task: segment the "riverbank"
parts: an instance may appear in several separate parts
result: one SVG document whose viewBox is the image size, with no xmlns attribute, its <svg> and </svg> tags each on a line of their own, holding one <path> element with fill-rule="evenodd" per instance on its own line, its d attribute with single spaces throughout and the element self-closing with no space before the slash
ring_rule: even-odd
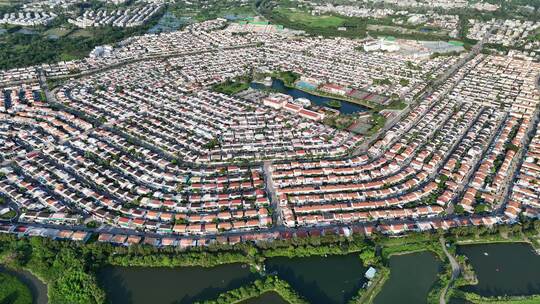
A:
<svg viewBox="0 0 540 304">
<path fill-rule="evenodd" d="M 4 273 L 14 277 L 24 285 L 28 289 L 30 297 L 30 303 L 39 304 L 48 304 L 47 286 L 42 279 L 39 278 L 28 270 L 20 269 L 16 269 L 10 268 L 0 265 L 0 274 Z M 0 298 L 0 303 L 3 303 L 1 296 Z"/>
<path fill-rule="evenodd" d="M 371 285 L 365 290 L 360 289 L 356 297 L 350 300 L 348 304 L 356 304 L 373 303 L 375 297 L 379 294 L 390 277 L 390 270 L 387 266 L 379 267 L 377 276 L 371 281 Z"/>
<path fill-rule="evenodd" d="M 332 94 L 318 90 L 311 90 L 304 87 L 299 87 L 295 85 L 298 76 L 295 77 L 294 75 L 287 72 L 282 72 L 278 73 L 277 72 L 266 75 L 282 81 L 283 81 L 285 87 L 298 90 L 312 95 L 327 98 L 348 102 L 355 104 L 360 105 L 367 108 L 371 110 L 375 109 L 378 105 L 374 103 L 367 100 L 362 100 L 342 95 Z"/>
<path fill-rule="evenodd" d="M 0 268 L 0 303 L 21 304 L 31 304 L 33 301 L 32 294 L 28 286 L 15 276 Z"/>
<path fill-rule="evenodd" d="M 456 244 L 459 245 L 482 244 L 505 243 L 525 243 L 531 246 L 537 255 L 540 255 L 540 244 L 539 240 L 540 236 L 536 235 L 533 239 L 531 236 L 526 235 L 510 236 L 495 235 L 484 238 L 485 237 L 474 239 L 457 240 Z"/>
<path fill-rule="evenodd" d="M 214 298 L 221 294 L 247 286 L 260 278 L 259 274 L 251 270 L 247 264 L 224 264 L 210 268 L 197 266 L 181 267 L 137 267 L 103 266 L 97 272 L 98 283 L 106 292 L 108 302 L 122 304 L 172 303 L 187 304 Z"/>
<path fill-rule="evenodd" d="M 209 304 L 219 304 L 223 303 L 234 304 L 241 303 L 245 301 L 259 297 L 264 294 L 270 292 L 276 292 L 285 302 L 292 304 L 308 304 L 308 302 L 294 290 L 291 288 L 290 284 L 285 281 L 280 279 L 276 276 L 269 276 L 265 278 L 257 280 L 252 283 L 237 289 L 231 290 L 221 294 L 213 300 L 209 300 L 196 303 Z"/>
<path fill-rule="evenodd" d="M 429 237 L 421 236 L 418 238 L 397 238 L 383 239 L 381 243 L 381 256 L 388 260 L 394 256 L 401 256 L 429 251 L 436 255 L 441 263 L 442 271 L 437 275 L 437 279 L 430 289 L 428 296 L 427 303 L 448 303 L 449 298 L 456 295 L 450 292 L 464 285 L 456 284 L 454 287 L 452 279 L 453 269 L 443 249 L 446 243 L 440 243 Z M 384 289 L 392 272 L 388 264 L 381 262 L 376 266 L 379 273 L 372 281 L 372 284 L 366 289 L 359 289 L 357 296 L 349 301 L 350 304 L 357 303 L 368 304 L 373 303 L 378 294 Z M 472 238 L 460 239 L 460 244 L 465 246 L 477 244 L 490 244 L 485 241 Z M 504 297 L 512 303 L 521 303 L 521 301 L 533 299 L 536 300 L 536 296 L 520 296 L 516 297 Z M 499 299 L 482 297 L 482 301 L 472 302 L 480 304 L 489 299 L 489 303 L 504 303 Z M 468 300 L 481 296 L 471 293 L 467 297 Z M 455 251 L 455 244 L 448 249 Z M 444 302 L 439 301 L 444 298 Z M 436 247 L 436 243 L 440 246 Z M 504 243 L 500 241 L 498 243 Z"/>
<path fill-rule="evenodd" d="M 472 293 L 461 292 L 460 294 L 453 299 L 460 299 L 468 302 L 474 304 L 536 304 L 540 303 L 540 295 L 524 296 L 517 296 L 511 297 L 513 296 L 491 297 L 483 297 L 476 294 Z"/>
<path fill-rule="evenodd" d="M 375 103 L 368 101 L 369 100 L 359 99 L 353 98 L 342 95 L 334 94 L 329 93 L 318 90 L 310 90 L 302 88 L 297 87 L 295 86 L 294 88 L 305 92 L 316 96 L 324 97 L 334 99 L 336 100 L 349 102 L 355 104 L 360 105 L 369 109 L 372 110 L 376 109 L 379 105 Z"/>
<path fill-rule="evenodd" d="M 448 292 L 449 303 L 466 303 L 479 304 L 498 303 L 519 304 L 540 303 L 540 282 L 536 269 L 540 269 L 540 257 L 527 236 L 515 237 L 510 238 L 472 239 L 461 240 L 455 243 L 459 249 L 457 253 L 464 272 Z"/>
<path fill-rule="evenodd" d="M 275 257 L 284 257 L 341 256 L 349 254 L 358 254 L 357 259 L 366 267 L 372 266 L 379 270 L 382 275 L 374 280 L 369 288 L 361 290 L 360 296 L 367 295 L 368 303 L 384 288 L 385 272 L 391 256 L 428 250 L 435 254 L 445 266 L 449 264 L 438 239 L 442 236 L 452 245 L 447 249 L 453 253 L 457 244 L 472 244 L 493 241 L 527 239 L 538 235 L 540 226 L 531 221 L 512 226 L 497 226 L 488 229 L 484 227 L 459 227 L 444 231 L 424 233 L 411 233 L 401 236 L 386 236 L 375 232 L 371 235 L 355 234 L 347 237 L 339 235 L 328 235 L 312 237 L 241 243 L 234 245 L 213 244 L 205 248 L 198 247 L 185 250 L 171 247 L 159 248 L 143 245 L 137 245 L 128 247 L 105 244 L 93 241 L 86 244 L 64 241 L 56 241 L 41 237 L 19 238 L 12 235 L 0 234 L 0 256 L 4 262 L 18 268 L 28 269 L 48 283 L 48 292 L 52 302 L 83 303 L 105 303 L 105 293 L 95 278 L 98 270 L 109 265 L 116 266 L 176 267 L 191 266 L 213 267 L 219 265 L 238 263 L 246 263 L 254 274 L 261 271 L 266 260 Z M 432 287 L 431 295 L 436 294 L 440 291 L 437 286 L 444 286 L 444 276 L 440 278 Z M 430 299 L 438 297 L 430 295 Z M 453 286 L 452 291 L 458 288 Z"/>
<path fill-rule="evenodd" d="M 255 80 L 251 82 L 250 87 L 253 89 L 265 92 L 277 92 L 291 96 L 294 99 L 306 99 L 310 101 L 310 108 L 313 110 L 323 109 L 327 111 L 335 113 L 337 112 L 343 115 L 347 115 L 366 112 L 370 111 L 370 109 L 364 106 L 345 101 L 341 101 L 336 99 L 313 94 L 309 91 L 294 87 L 294 84 L 287 85 L 281 78 L 275 77 L 271 81 L 270 86 L 260 83 Z M 339 107 L 332 107 L 331 105 L 337 105 L 339 102 Z"/>
</svg>

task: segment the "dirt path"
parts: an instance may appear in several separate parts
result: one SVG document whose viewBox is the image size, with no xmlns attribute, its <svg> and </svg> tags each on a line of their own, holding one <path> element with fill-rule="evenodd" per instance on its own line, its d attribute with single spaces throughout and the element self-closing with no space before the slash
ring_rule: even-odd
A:
<svg viewBox="0 0 540 304">
<path fill-rule="evenodd" d="M 446 247 L 446 243 L 444 238 L 442 236 L 439 240 L 441 244 L 443 251 L 449 260 L 452 268 L 452 274 L 451 278 L 449 282 L 442 292 L 441 291 L 439 302 L 441 304 L 446 304 L 446 300 L 445 299 L 448 289 L 455 279 L 456 280 L 459 276 L 461 271 L 460 270 L 459 264 L 454 257 L 454 256 L 449 253 Z"/>
</svg>

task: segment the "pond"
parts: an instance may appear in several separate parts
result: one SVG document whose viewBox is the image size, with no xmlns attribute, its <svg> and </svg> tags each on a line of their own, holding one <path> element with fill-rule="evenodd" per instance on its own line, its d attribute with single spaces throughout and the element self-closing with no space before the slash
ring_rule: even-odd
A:
<svg viewBox="0 0 540 304">
<path fill-rule="evenodd" d="M 312 104 L 326 107 L 329 102 L 335 99 L 314 95 L 298 89 L 286 87 L 283 81 L 278 79 L 272 79 L 272 85 L 269 87 L 259 83 L 253 82 L 251 83 L 250 87 L 257 90 L 271 89 L 278 92 L 286 94 L 291 96 L 295 99 L 300 98 L 305 98 L 310 100 Z M 356 104 L 345 101 L 341 101 L 341 108 L 339 108 L 340 113 L 348 114 L 358 112 L 365 112 L 369 110 L 369 109 L 361 105 Z"/>
<path fill-rule="evenodd" d="M 536 255 L 531 246 L 525 243 L 495 243 L 493 244 L 467 245 L 458 246 L 457 253 L 461 255 L 466 255 L 474 269 L 478 279 L 478 285 L 462 287 L 464 291 L 473 292 L 483 296 L 524 295 L 540 294 L 540 256 Z"/>
<path fill-rule="evenodd" d="M 161 267 L 123 267 L 111 266 L 101 269 L 98 273 L 98 281 L 106 292 L 109 303 L 120 304 L 172 303 L 177 304 L 192 303 L 196 301 L 206 300 L 215 298 L 222 292 L 240 287 L 256 279 L 257 275 L 251 273 L 248 265 L 238 264 L 229 264 L 210 268 L 196 267 L 167 268 Z"/>
<path fill-rule="evenodd" d="M 276 257 L 268 259 L 265 264 L 267 273 L 275 273 L 279 277 L 286 281 L 299 293 L 305 297 L 311 304 L 318 304 L 345 303 L 356 294 L 358 290 L 367 281 L 364 277 L 366 270 L 357 254 L 350 254 L 343 256 L 338 256 L 296 258 Z"/>
<path fill-rule="evenodd" d="M 258 297 L 252 298 L 245 301 L 241 302 L 241 304 L 288 304 L 288 302 L 283 299 L 278 293 L 271 291 L 270 292 L 266 292 L 261 295 Z"/>
<path fill-rule="evenodd" d="M 437 279 L 437 275 L 441 268 L 442 264 L 433 253 L 425 251 L 425 252 L 414 253 L 402 255 L 395 255 L 390 258 L 390 278 L 385 283 L 381 291 L 375 298 L 374 303 L 379 304 L 408 303 L 406 304 L 426 304 L 428 293 Z"/>
<path fill-rule="evenodd" d="M 32 300 L 34 304 L 48 304 L 47 291 L 47 287 L 44 283 L 31 273 L 25 270 L 16 270 L 8 269 L 0 265 L 0 273 L 6 273 L 11 275 L 15 277 L 29 288 L 32 295 Z"/>
</svg>

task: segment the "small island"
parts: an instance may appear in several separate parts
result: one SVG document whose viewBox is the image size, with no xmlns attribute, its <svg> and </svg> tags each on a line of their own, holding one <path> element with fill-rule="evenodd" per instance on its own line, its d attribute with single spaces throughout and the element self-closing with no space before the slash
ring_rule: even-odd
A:
<svg viewBox="0 0 540 304">
<path fill-rule="evenodd" d="M 332 108 L 338 109 L 341 108 L 342 105 L 340 101 L 338 100 L 331 100 L 327 102 L 327 105 Z"/>
</svg>

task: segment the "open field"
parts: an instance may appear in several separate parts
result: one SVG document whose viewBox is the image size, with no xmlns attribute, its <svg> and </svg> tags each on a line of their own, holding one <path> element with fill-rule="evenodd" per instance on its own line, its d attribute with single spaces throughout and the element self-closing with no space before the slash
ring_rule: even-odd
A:
<svg viewBox="0 0 540 304">
<path fill-rule="evenodd" d="M 293 11 L 286 9 L 281 9 L 276 11 L 277 13 L 289 19 L 290 22 L 298 23 L 310 27 L 338 27 L 342 25 L 346 21 L 342 17 L 327 15 L 318 16 L 314 16 L 306 12 L 298 11 Z"/>
<path fill-rule="evenodd" d="M 528 37 L 530 39 L 528 40 L 535 41 L 540 41 L 540 28 L 538 28 L 535 32 Z"/>
<path fill-rule="evenodd" d="M 90 30 L 84 29 L 79 29 L 69 34 L 69 37 L 73 38 L 80 37 L 92 37 L 94 36 L 92 32 Z"/>
<path fill-rule="evenodd" d="M 416 29 L 412 29 L 398 26 L 380 25 L 370 24 L 367 27 L 368 31 L 381 32 L 388 33 L 392 33 L 404 35 L 431 35 L 443 37 L 447 36 L 447 32 L 442 30 L 425 32 Z"/>
<path fill-rule="evenodd" d="M 225 17 L 229 15 L 233 15 L 247 17 L 252 17 L 256 15 L 252 7 L 250 6 L 240 6 L 236 7 L 232 7 L 220 11 L 220 17 Z"/>
<path fill-rule="evenodd" d="M 0 0 L 0 7 L 3 6 L 9 6 L 16 5 L 22 3 L 22 1 L 12 0 Z"/>
<path fill-rule="evenodd" d="M 54 35 L 59 37 L 63 37 L 69 34 L 70 32 L 70 30 L 65 28 L 60 27 L 57 27 L 49 29 L 43 33 L 46 35 Z"/>
</svg>

